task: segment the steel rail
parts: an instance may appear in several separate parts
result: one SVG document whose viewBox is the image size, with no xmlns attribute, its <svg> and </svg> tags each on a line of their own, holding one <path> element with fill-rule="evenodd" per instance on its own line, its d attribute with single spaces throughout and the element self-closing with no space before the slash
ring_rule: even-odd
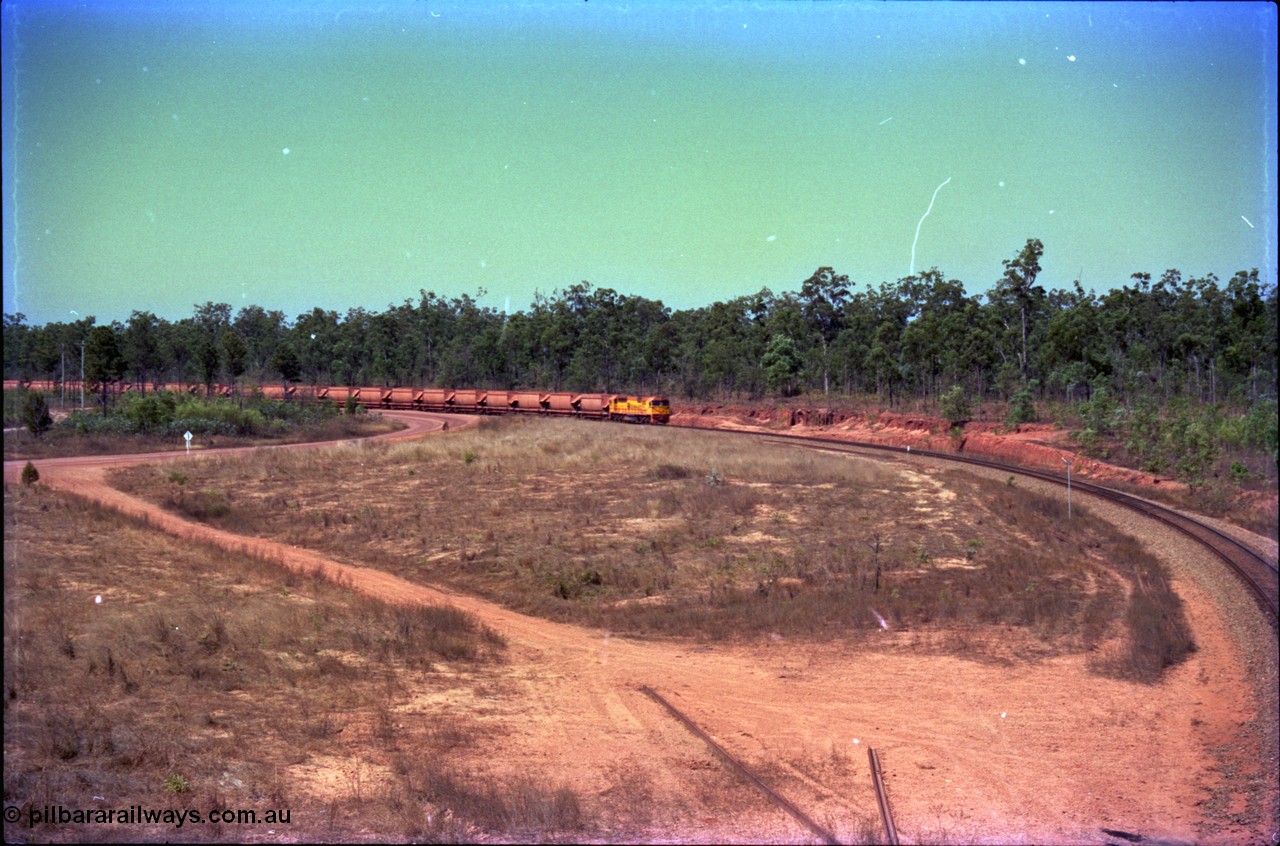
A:
<svg viewBox="0 0 1280 846">
<path fill-rule="evenodd" d="M 1181 533 L 1210 550 L 1241 580 L 1259 604 L 1273 626 L 1280 627 L 1280 577 L 1277 568 L 1252 549 L 1215 528 L 1175 510 L 1136 496 L 1093 483 L 1082 481 L 1076 476 L 1071 483 L 1073 489 L 1093 495 L 1152 518 Z M 969 464 L 1031 478 L 1065 487 L 1066 481 L 1062 476 L 1042 470 L 963 455 L 873 443 L 839 440 L 806 435 L 784 435 L 746 430 L 724 430 L 687 427 L 700 430 L 742 434 L 783 443 L 802 444 L 822 450 L 840 452 L 862 449 Z"/>
<path fill-rule="evenodd" d="M 788 800 L 766 785 L 690 719 L 649 686 L 645 685 L 639 689 L 664 707 L 679 721 L 694 734 L 704 741 L 715 754 L 740 776 L 759 790 L 769 799 L 820 838 L 827 844 L 838 844 L 838 840 L 830 833 L 806 815 Z"/>
<path fill-rule="evenodd" d="M 894 824 L 886 790 L 883 780 L 879 758 L 873 747 L 868 746 L 868 757 L 877 799 L 878 806 L 888 843 L 892 846 L 898 846 L 899 842 L 898 835 Z"/>
</svg>

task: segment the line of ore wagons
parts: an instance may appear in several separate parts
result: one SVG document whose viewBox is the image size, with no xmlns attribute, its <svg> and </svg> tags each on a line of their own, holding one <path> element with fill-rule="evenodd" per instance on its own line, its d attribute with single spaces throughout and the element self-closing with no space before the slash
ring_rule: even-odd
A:
<svg viewBox="0 0 1280 846">
<path fill-rule="evenodd" d="M 345 404 L 349 398 L 370 409 L 397 409 L 476 414 L 534 413 L 644 423 L 667 424 L 671 413 L 668 399 L 660 396 L 636 396 L 602 393 L 515 391 L 439 388 L 314 386 L 306 385 L 264 385 L 253 389 L 268 398 L 307 401 L 325 400 Z M 116 394 L 165 390 L 178 393 L 206 394 L 204 385 L 150 385 L 117 383 L 110 388 Z M 80 382 L 7 381 L 3 384 L 7 390 L 23 387 L 52 395 L 64 389 L 69 393 L 80 392 Z M 211 393 L 218 396 L 230 396 L 235 392 L 231 386 L 215 385 Z M 87 393 L 96 394 L 100 385 L 85 385 Z"/>
</svg>

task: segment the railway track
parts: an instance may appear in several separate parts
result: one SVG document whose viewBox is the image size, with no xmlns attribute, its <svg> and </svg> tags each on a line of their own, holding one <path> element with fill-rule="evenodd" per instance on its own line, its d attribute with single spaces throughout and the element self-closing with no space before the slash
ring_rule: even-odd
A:
<svg viewBox="0 0 1280 846">
<path fill-rule="evenodd" d="M 1280 571 L 1257 552 L 1223 532 L 1176 510 L 1136 496 L 1093 483 L 1071 479 L 1070 488 L 1105 500 L 1155 519 L 1212 551 L 1244 584 L 1274 627 L 1280 628 Z M 786 435 L 738 430 L 703 430 L 708 431 L 728 431 L 788 444 L 802 444 L 809 448 L 832 452 L 849 453 L 865 450 L 908 456 L 916 456 L 972 465 L 1035 479 L 1066 488 L 1069 482 L 1060 474 L 971 456 L 880 444 L 829 439 L 814 436 Z"/>
<path fill-rule="evenodd" d="M 1127 507 L 1156 519 L 1207 546 L 1245 580 L 1262 606 L 1269 611 L 1271 623 L 1276 624 L 1276 568 L 1255 552 L 1224 533 L 1178 512 L 1137 497 L 1090 483 L 1072 479 L 1071 487 Z M 755 436 L 816 450 L 847 454 L 870 451 L 905 457 L 918 456 L 979 466 L 1065 486 L 1065 479 L 1053 473 L 967 456 L 874 444 L 830 440 L 816 437 L 778 435 L 746 432 Z M 710 745 L 775 802 L 826 842 L 836 842 L 831 833 L 818 826 L 753 776 L 654 691 L 646 686 L 643 692 L 665 707 Z M 877 756 L 868 748 L 868 758 L 875 781 L 877 799 L 889 843 L 898 841 L 880 774 L 881 766 Z"/>
</svg>

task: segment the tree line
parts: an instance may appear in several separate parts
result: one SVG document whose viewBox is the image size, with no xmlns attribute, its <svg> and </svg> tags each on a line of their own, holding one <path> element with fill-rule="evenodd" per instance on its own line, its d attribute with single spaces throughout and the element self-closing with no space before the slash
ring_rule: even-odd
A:
<svg viewBox="0 0 1280 846">
<path fill-rule="evenodd" d="M 890 406 L 908 398 L 938 399 L 958 388 L 972 400 L 1024 396 L 1086 402 L 1100 389 L 1126 403 L 1142 398 L 1250 405 L 1277 395 L 1277 291 L 1255 270 L 1238 272 L 1224 284 L 1215 275 L 1188 279 L 1172 268 L 1156 279 L 1143 272 L 1104 293 L 1085 291 L 1078 280 L 1067 289 L 1047 289 L 1039 281 L 1044 245 L 1030 238 L 987 292 L 969 295 L 964 284 L 934 269 L 890 282 L 859 286 L 831 267 L 820 267 L 794 291 L 761 291 L 697 308 L 673 311 L 661 302 L 582 282 L 535 298 L 527 310 L 508 314 L 477 303 L 484 293 L 447 298 L 428 291 L 378 312 L 355 307 L 344 314 L 318 308 L 291 318 L 279 310 L 206 302 L 175 322 L 139 309 L 125 321 L 99 325 L 93 317 L 32 327 L 20 313 L 3 315 L 5 379 L 76 379 L 83 354 L 86 379 L 93 383 L 190 384 L 285 382 L 663 393 L 686 398 L 750 398 L 795 396 L 803 393 L 877 395 Z"/>
</svg>

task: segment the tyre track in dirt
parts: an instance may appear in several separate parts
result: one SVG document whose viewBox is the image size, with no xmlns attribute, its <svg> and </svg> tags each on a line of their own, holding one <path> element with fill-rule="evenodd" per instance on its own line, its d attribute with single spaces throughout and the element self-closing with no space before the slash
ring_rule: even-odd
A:
<svg viewBox="0 0 1280 846">
<path fill-rule="evenodd" d="M 106 485 L 107 468 L 148 461 L 186 459 L 181 453 L 48 460 L 38 464 L 44 484 L 118 510 L 185 541 L 213 544 L 326 578 L 391 603 L 448 604 L 471 613 L 509 640 L 505 689 L 493 695 L 495 716 L 507 728 L 482 755 L 491 766 L 558 777 L 585 794 L 607 796 L 633 776 L 657 799 L 685 800 L 690 810 L 679 819 L 655 820 L 651 837 L 709 841 L 805 839 L 807 832 L 742 789 L 724 814 L 707 804 L 725 791 L 725 778 L 639 688 L 653 685 L 746 764 L 777 762 L 774 773 L 799 772 L 778 788 L 842 839 L 854 840 L 876 808 L 864 749 L 871 743 L 881 752 L 900 830 L 906 838 L 1067 843 L 1104 843 L 1099 826 L 1176 839 L 1204 840 L 1202 811 L 1210 765 L 1187 726 L 1207 715 L 1195 706 L 1209 691 L 1229 695 L 1238 675 L 1207 683 L 1203 674 L 1234 658 L 1223 650 L 1203 649 L 1154 690 L 1088 675 L 1082 655 L 1004 667 L 914 651 L 911 633 L 883 632 L 871 651 L 843 643 L 793 645 L 781 640 L 711 647 L 672 641 L 646 642 L 528 617 L 476 598 L 433 590 L 370 568 L 341 564 L 317 553 L 190 522 Z M 446 416 L 388 412 L 386 416 L 413 422 L 413 428 L 381 439 L 414 438 L 438 428 Z M 6 482 L 16 478 L 24 462 L 5 462 Z M 812 778 L 814 760 L 832 762 Z M 1225 731 L 1238 714 L 1222 717 Z"/>
</svg>

